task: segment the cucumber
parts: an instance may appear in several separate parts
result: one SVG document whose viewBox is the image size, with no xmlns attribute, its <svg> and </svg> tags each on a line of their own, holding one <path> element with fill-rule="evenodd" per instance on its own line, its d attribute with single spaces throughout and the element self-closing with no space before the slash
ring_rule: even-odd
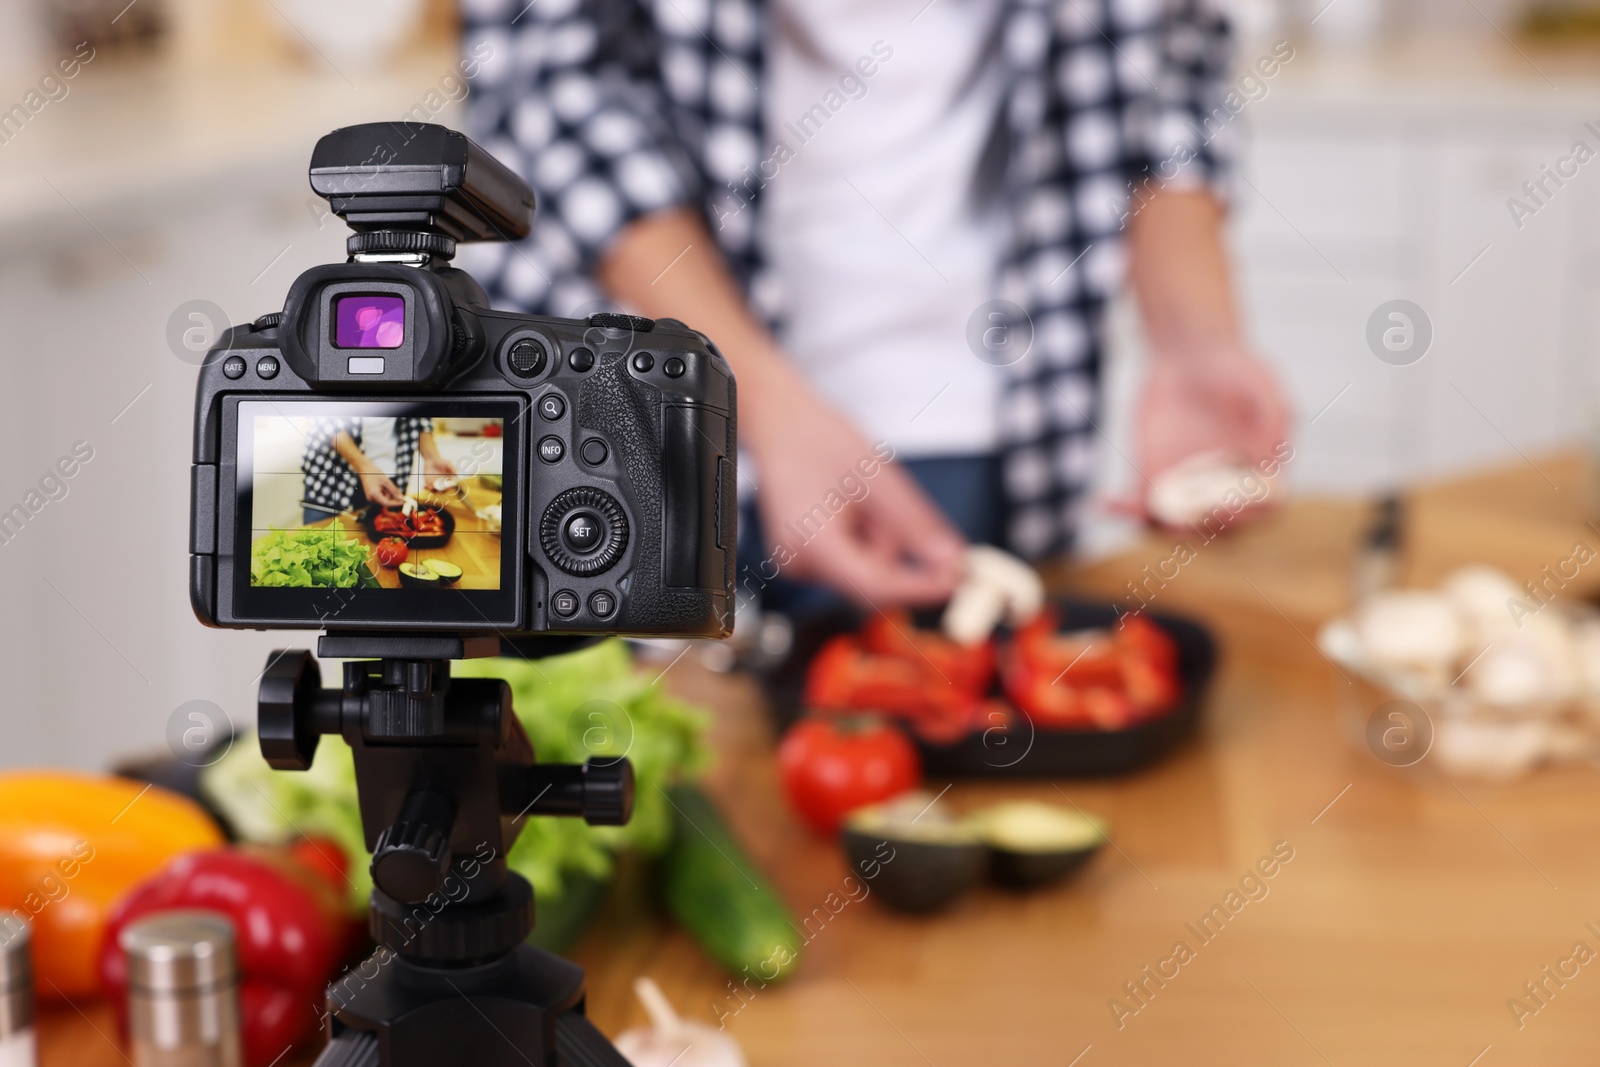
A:
<svg viewBox="0 0 1600 1067">
<path fill-rule="evenodd" d="M 764 984 L 783 979 L 797 967 L 802 941 L 793 916 L 776 891 L 750 860 L 709 798 L 695 786 L 679 784 L 666 790 L 673 809 L 673 839 L 656 867 L 657 888 L 667 910 L 711 958 L 736 976 L 752 976 Z"/>
<path fill-rule="evenodd" d="M 577 942 L 599 909 L 610 886 L 610 881 L 580 873 L 567 876 L 561 895 L 552 899 L 540 898 L 536 901 L 535 926 L 527 941 L 535 946 L 558 954 L 563 953 Z"/>
</svg>

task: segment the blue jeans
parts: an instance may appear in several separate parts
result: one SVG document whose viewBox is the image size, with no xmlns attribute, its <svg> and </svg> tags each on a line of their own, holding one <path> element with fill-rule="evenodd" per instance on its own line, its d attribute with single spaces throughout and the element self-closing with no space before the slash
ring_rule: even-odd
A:
<svg viewBox="0 0 1600 1067">
<path fill-rule="evenodd" d="M 954 526 L 972 543 L 1004 544 L 1004 515 L 1000 457 L 984 455 L 900 460 L 896 461 L 924 490 Z M 791 580 L 781 574 L 767 579 L 774 567 L 756 508 L 747 505 L 740 510 L 737 586 L 741 604 L 754 595 L 764 610 L 776 610 L 795 617 L 810 616 L 842 606 L 847 601 L 840 593 L 825 586 Z"/>
</svg>

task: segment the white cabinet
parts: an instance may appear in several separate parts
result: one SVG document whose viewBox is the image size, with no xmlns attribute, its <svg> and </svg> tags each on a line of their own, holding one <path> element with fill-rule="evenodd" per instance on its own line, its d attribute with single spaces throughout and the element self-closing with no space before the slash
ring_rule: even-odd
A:
<svg viewBox="0 0 1600 1067">
<path fill-rule="evenodd" d="M 76 441 L 87 441 L 95 456 L 0 549 L 0 580 L 7 602 L 0 614 L 0 671 L 6 680 L 6 733 L 0 764 L 102 767 L 127 753 L 161 751 L 166 723 L 189 700 L 209 700 L 243 729 L 254 723 L 256 679 L 272 647 L 307 646 L 312 634 L 208 631 L 193 618 L 188 601 L 189 488 L 196 367 L 167 344 L 168 317 L 187 301 L 209 300 L 235 324 L 281 308 L 287 285 L 304 268 L 343 259 L 346 230 L 336 219 L 317 220 L 305 170 L 315 138 L 339 125 L 399 116 L 435 83 L 452 59 L 442 53 L 353 88 L 291 71 L 248 71 L 198 84 L 173 84 L 158 74 L 77 87 L 61 108 L 2 151 L 0 210 L 0 443 L 0 514 L 19 501 Z"/>
<path fill-rule="evenodd" d="M 1337 78 L 1325 68 L 1284 72 L 1285 83 L 1250 113 L 1254 133 L 1245 151 L 1234 229 L 1245 306 L 1257 340 L 1280 368 L 1299 415 L 1295 484 L 1301 489 L 1367 491 L 1491 463 L 1508 463 L 1576 440 L 1596 385 L 1593 306 L 1600 246 L 1600 158 L 1586 166 L 1518 229 L 1506 201 L 1581 138 L 1600 154 L 1600 137 L 1584 128 L 1585 119 L 1600 114 L 1600 84 L 1564 76 L 1559 94 L 1527 69 L 1506 73 L 1503 56 L 1475 71 L 1449 70 L 1433 81 L 1400 58 Z M 1394 367 L 1375 358 L 1366 341 L 1367 319 L 1383 302 L 1412 300 L 1426 311 L 1435 334 L 1430 352 L 1415 364 Z"/>
</svg>

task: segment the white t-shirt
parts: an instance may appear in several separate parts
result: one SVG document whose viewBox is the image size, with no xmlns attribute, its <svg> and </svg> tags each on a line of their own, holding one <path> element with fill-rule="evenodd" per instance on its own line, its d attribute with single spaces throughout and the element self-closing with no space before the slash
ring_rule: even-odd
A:
<svg viewBox="0 0 1600 1067">
<path fill-rule="evenodd" d="M 363 417 L 361 451 L 380 471 L 398 482 L 397 474 L 399 465 L 398 454 L 398 440 L 396 432 L 396 419 L 392 417 Z"/>
<path fill-rule="evenodd" d="M 998 194 L 1003 73 L 999 65 L 1000 0 L 775 0 L 765 118 L 771 162 L 763 175 L 765 245 L 784 298 L 784 345 L 808 379 L 873 439 L 888 440 L 902 456 L 966 455 L 993 452 L 998 443 L 999 370 L 976 357 L 968 342 L 969 319 L 992 297 L 1004 241 Z"/>
</svg>

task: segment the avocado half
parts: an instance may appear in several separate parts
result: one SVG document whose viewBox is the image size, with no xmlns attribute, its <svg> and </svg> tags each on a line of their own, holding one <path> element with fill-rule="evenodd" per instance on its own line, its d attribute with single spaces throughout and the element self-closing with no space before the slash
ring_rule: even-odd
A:
<svg viewBox="0 0 1600 1067">
<path fill-rule="evenodd" d="M 841 836 L 851 867 L 887 908 L 910 913 L 930 913 L 946 907 L 983 879 L 988 863 L 988 850 L 970 824 L 952 819 L 932 809 L 933 798 L 919 793 L 858 810 L 847 819 Z"/>
<path fill-rule="evenodd" d="M 459 565 L 438 559 L 429 559 L 424 561 L 423 566 L 435 574 L 440 582 L 446 585 L 452 585 L 463 576 L 463 570 Z"/>
<path fill-rule="evenodd" d="M 990 871 L 997 882 L 1016 889 L 1037 888 L 1057 882 L 1084 865 L 1109 839 L 1105 820 L 1075 810 L 1036 801 L 1012 801 L 993 805 L 974 814 L 971 821 L 990 854 Z"/>
<path fill-rule="evenodd" d="M 407 562 L 400 565 L 398 569 L 401 584 L 403 588 L 424 589 L 435 589 L 441 586 L 440 576 L 426 565 Z"/>
</svg>

